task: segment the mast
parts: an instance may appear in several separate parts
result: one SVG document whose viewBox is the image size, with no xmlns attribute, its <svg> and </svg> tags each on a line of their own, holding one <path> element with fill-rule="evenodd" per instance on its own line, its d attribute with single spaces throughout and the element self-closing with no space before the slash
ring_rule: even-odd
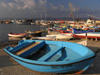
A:
<svg viewBox="0 0 100 75">
<path fill-rule="evenodd" d="M 46 10 L 44 10 L 45 14 L 45 21 L 47 17 Z"/>
<path fill-rule="evenodd" d="M 72 17 L 73 17 L 73 21 L 76 21 L 74 19 L 73 10 L 72 12 L 72 7 L 71 3 L 69 3 L 71 11 Z"/>
<path fill-rule="evenodd" d="M 79 19 L 79 11 L 77 11 L 77 19 Z"/>
<path fill-rule="evenodd" d="M 42 16 L 40 12 L 41 21 L 42 20 Z"/>
</svg>

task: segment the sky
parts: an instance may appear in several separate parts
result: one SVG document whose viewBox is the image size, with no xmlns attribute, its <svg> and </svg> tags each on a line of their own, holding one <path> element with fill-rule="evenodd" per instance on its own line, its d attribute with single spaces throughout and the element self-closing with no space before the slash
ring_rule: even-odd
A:
<svg viewBox="0 0 100 75">
<path fill-rule="evenodd" d="M 100 17 L 100 0 L 0 0 L 0 18 L 39 18 L 43 17 L 58 18 L 69 17 L 69 15 L 71 11 L 69 4 L 70 2 L 72 6 L 72 10 L 75 17 L 89 17 L 85 14 L 95 15 L 94 16 Z"/>
</svg>

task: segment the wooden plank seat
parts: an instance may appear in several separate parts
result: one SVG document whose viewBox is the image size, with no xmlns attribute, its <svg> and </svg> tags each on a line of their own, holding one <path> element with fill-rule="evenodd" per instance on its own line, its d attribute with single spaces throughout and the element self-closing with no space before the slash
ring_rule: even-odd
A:
<svg viewBox="0 0 100 75">
<path fill-rule="evenodd" d="M 39 44 L 41 42 L 36 42 L 32 44 L 21 50 L 15 53 L 17 55 L 19 55 L 33 47 Z"/>
<path fill-rule="evenodd" d="M 57 47 L 52 50 L 37 60 L 40 61 L 47 61 L 60 51 L 64 48 L 62 47 L 57 46 Z"/>
<path fill-rule="evenodd" d="M 14 54 L 27 46 L 28 46 L 33 43 L 34 43 L 34 41 L 32 42 L 28 43 L 30 42 L 25 42 L 19 45 L 18 45 L 12 49 L 11 50 L 10 52 L 14 53 Z"/>
<path fill-rule="evenodd" d="M 20 52 L 16 53 L 18 55 L 22 57 L 28 57 L 29 55 L 34 53 L 45 45 L 45 44 L 44 40 L 43 42 L 36 42 L 33 44 L 27 47 L 26 48 L 21 50 Z"/>
</svg>

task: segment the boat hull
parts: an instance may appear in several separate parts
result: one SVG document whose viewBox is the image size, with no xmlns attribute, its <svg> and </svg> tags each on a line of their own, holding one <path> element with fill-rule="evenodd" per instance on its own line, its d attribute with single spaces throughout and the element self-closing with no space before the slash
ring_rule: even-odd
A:
<svg viewBox="0 0 100 75">
<path fill-rule="evenodd" d="M 58 39 L 63 39 L 68 40 L 74 37 L 70 36 L 72 35 L 68 35 L 58 34 L 56 35 L 47 35 L 45 36 L 50 37 L 55 36 L 57 40 Z"/>
<path fill-rule="evenodd" d="M 81 62 L 71 63 L 73 64 L 68 64 L 62 65 L 64 64 L 60 65 L 46 65 L 36 64 L 24 61 L 19 60 L 21 59 L 15 59 L 17 58 L 13 57 L 12 58 L 21 65 L 32 70 L 41 72 L 54 73 L 77 73 L 75 74 L 80 73 L 81 73 L 85 71 L 91 64 L 93 62 L 94 58 L 88 59 L 90 60 L 85 60 Z"/>
<path fill-rule="evenodd" d="M 28 34 L 24 33 L 26 34 L 10 34 L 9 32 L 8 36 L 11 37 L 24 37 Z"/>
<path fill-rule="evenodd" d="M 32 31 L 34 32 L 28 31 L 24 31 L 27 33 L 29 34 L 27 35 L 36 36 L 41 36 L 42 32 L 43 31 Z"/>
<path fill-rule="evenodd" d="M 9 47 L 4 48 L 4 51 L 8 53 L 13 59 L 21 65 L 32 70 L 41 72 L 54 73 L 78 73 L 76 74 L 84 72 L 92 63 L 95 57 L 95 53 L 91 51 L 91 50 L 86 47 L 79 44 L 68 42 L 55 41 L 33 40 L 21 40 L 16 47 L 13 48 L 8 46 Z M 80 47 L 80 51 L 79 49 Z"/>
<path fill-rule="evenodd" d="M 95 39 L 96 38 L 100 39 L 100 33 L 86 33 L 88 34 L 84 33 L 79 33 L 81 34 L 74 34 L 72 35 L 76 38 L 87 38 L 85 37 L 90 38 L 94 38 Z"/>
<path fill-rule="evenodd" d="M 50 37 L 36 37 L 36 39 L 47 40 L 55 40 L 56 37 L 54 36 Z"/>
<path fill-rule="evenodd" d="M 31 25 L 31 22 L 24 22 L 16 21 L 16 24 L 21 25 Z"/>
</svg>

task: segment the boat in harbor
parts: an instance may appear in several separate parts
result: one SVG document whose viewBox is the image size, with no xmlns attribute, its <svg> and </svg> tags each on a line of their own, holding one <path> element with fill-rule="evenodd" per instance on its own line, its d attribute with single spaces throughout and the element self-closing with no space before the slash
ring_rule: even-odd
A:
<svg viewBox="0 0 100 75">
<path fill-rule="evenodd" d="M 28 34 L 26 33 L 8 33 L 8 36 L 11 37 L 24 37 Z"/>
<path fill-rule="evenodd" d="M 28 35 L 37 36 L 41 36 L 42 32 L 43 31 L 28 31 L 28 30 L 24 32 L 28 33 Z"/>
<path fill-rule="evenodd" d="M 51 36 L 49 37 L 43 36 L 41 37 L 35 37 L 36 39 L 45 40 L 55 40 L 56 38 L 56 36 Z"/>
<path fill-rule="evenodd" d="M 95 32 L 94 28 L 93 30 L 87 30 L 77 29 L 73 28 L 72 31 L 73 35 L 74 34 L 84 33 Z"/>
<path fill-rule="evenodd" d="M 100 32 L 94 32 L 94 30 L 81 31 L 73 30 L 73 37 L 78 38 L 87 38 L 85 37 L 95 39 L 100 39 Z"/>
<path fill-rule="evenodd" d="M 60 30 L 52 29 L 48 29 L 48 34 L 52 35 L 53 33 L 54 35 L 57 34 L 67 35 L 71 36 L 72 34 L 72 30 Z"/>
<path fill-rule="evenodd" d="M 30 25 L 31 23 L 32 22 L 28 22 L 16 21 L 16 24 L 21 25 Z"/>
<path fill-rule="evenodd" d="M 17 46 L 13 47 L 7 46 L 9 47 L 4 48 L 4 51 L 8 53 L 16 62 L 25 67 L 35 71 L 50 73 L 73 73 L 78 74 L 83 72 L 87 69 L 89 68 L 89 67 L 92 63 L 95 57 L 95 53 L 88 48 L 82 45 L 76 43 L 60 41 L 55 41 L 39 40 L 23 40 L 19 41 Z"/>
<path fill-rule="evenodd" d="M 35 22 L 35 19 L 20 19 L 22 20 L 18 20 L 14 21 L 17 23 L 15 24 L 24 25 L 31 25 L 31 23 Z"/>
<path fill-rule="evenodd" d="M 22 38 L 14 37 L 8 37 L 8 40 L 11 41 L 18 41 L 22 40 Z"/>
<path fill-rule="evenodd" d="M 43 20 L 39 23 L 44 26 L 49 25 Z"/>
<path fill-rule="evenodd" d="M 77 34 L 73 34 L 73 37 L 78 38 L 87 38 L 85 37 L 92 39 L 90 38 L 95 39 L 100 39 L 100 32 L 91 32 L 89 33 L 83 33 Z"/>
<path fill-rule="evenodd" d="M 53 34 L 55 35 L 51 34 L 53 35 L 47 35 L 45 36 L 50 37 L 55 36 L 56 38 L 56 39 L 69 40 L 73 38 L 73 36 L 60 34 Z"/>
</svg>

